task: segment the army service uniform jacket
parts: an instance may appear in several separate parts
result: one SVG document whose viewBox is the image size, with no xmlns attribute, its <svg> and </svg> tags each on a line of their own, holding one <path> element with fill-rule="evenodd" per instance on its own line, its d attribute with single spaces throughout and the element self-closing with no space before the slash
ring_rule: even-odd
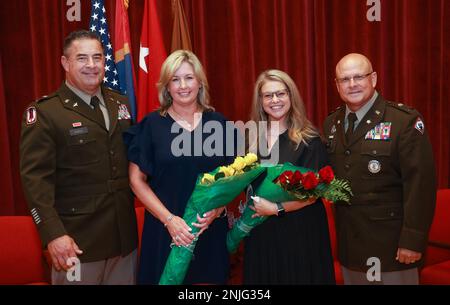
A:
<svg viewBox="0 0 450 305">
<path fill-rule="evenodd" d="M 117 256 L 126 256 L 137 248 L 137 226 L 132 193 L 129 186 L 128 173 L 128 163 L 121 133 L 131 125 L 128 102 L 125 97 L 110 89 L 102 86 L 102 93 L 110 118 L 110 126 L 109 131 L 97 121 L 94 111 L 63 83 L 58 91 L 31 104 L 25 112 L 22 125 L 20 149 L 20 170 L 23 187 L 32 216 L 37 226 L 44 247 L 54 239 L 67 234 L 73 238 L 83 253 L 79 258 L 81 262 L 97 261 Z"/>
<path fill-rule="evenodd" d="M 373 265 L 367 259 L 374 257 L 380 260 L 382 272 L 403 270 L 416 267 L 422 263 L 423 259 L 413 264 L 402 264 L 395 260 L 398 248 L 404 248 L 423 253 L 427 244 L 428 234 L 434 213 L 436 190 L 435 168 L 430 141 L 420 114 L 416 111 L 403 105 L 387 102 L 379 95 L 371 108 L 357 126 L 347 144 L 345 140 L 344 122 L 345 118 L 345 106 L 339 108 L 325 119 L 323 130 L 327 141 L 327 147 L 331 163 L 337 178 L 347 179 L 350 183 L 354 196 L 351 200 L 351 205 L 335 204 L 335 213 L 339 260 L 342 265 L 350 269 L 365 272 Z"/>
</svg>

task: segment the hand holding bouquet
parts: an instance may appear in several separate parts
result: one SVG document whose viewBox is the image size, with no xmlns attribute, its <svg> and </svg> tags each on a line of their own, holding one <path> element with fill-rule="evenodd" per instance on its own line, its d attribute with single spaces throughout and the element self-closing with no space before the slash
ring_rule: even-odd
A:
<svg viewBox="0 0 450 305">
<path fill-rule="evenodd" d="M 352 193 L 348 182 L 344 180 L 335 179 L 334 174 L 331 167 L 327 166 L 323 168 L 317 173 L 309 169 L 295 166 L 288 163 L 267 168 L 267 176 L 255 190 L 255 196 L 261 197 L 274 202 L 280 202 L 298 200 L 303 201 L 321 197 L 334 202 L 342 201 L 349 203 Z M 250 207 L 254 204 L 252 199 L 247 204 L 240 219 L 234 225 L 227 235 L 227 247 L 230 253 L 235 252 L 240 242 L 244 237 L 249 235 L 252 229 L 266 220 L 268 216 L 253 217 L 256 212 Z"/>
<path fill-rule="evenodd" d="M 248 184 L 249 184 L 265 170 L 257 162 L 257 156 L 253 154 L 249 154 L 244 157 L 237 157 L 231 165 L 227 166 L 221 166 L 212 172 L 199 175 L 193 192 L 189 198 L 183 218 L 189 226 L 197 220 L 197 215 L 202 215 L 206 212 L 226 205 L 230 202 L 242 192 Z M 199 236 L 197 235 L 193 242 L 189 246 L 172 247 L 159 283 L 164 285 L 171 284 L 182 284 L 187 271 Z M 200 229 L 192 225 L 192 234 L 196 235 Z"/>
</svg>

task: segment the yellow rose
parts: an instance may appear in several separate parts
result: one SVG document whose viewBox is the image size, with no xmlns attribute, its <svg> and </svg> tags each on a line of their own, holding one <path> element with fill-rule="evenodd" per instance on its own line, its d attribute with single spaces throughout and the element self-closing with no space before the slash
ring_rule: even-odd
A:
<svg viewBox="0 0 450 305">
<path fill-rule="evenodd" d="M 245 168 L 246 164 L 246 163 L 243 157 L 237 157 L 234 161 L 232 165 L 230 166 L 232 167 L 237 171 L 241 171 Z"/>
<path fill-rule="evenodd" d="M 246 165 L 250 165 L 256 162 L 258 159 L 257 155 L 253 153 L 248 153 L 244 158 L 244 160 L 246 164 Z"/>
<path fill-rule="evenodd" d="M 201 183 L 203 184 L 207 184 L 215 182 L 215 179 L 213 175 L 207 173 L 206 172 L 202 178 Z"/>
<path fill-rule="evenodd" d="M 219 168 L 219 172 L 220 172 L 224 173 L 225 177 L 228 177 L 233 175 L 235 171 L 234 170 L 233 168 L 224 166 L 222 166 Z"/>
</svg>

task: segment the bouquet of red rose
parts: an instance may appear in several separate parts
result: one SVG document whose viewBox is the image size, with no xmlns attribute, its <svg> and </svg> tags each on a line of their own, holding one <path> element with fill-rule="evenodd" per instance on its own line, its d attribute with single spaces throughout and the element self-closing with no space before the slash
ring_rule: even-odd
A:
<svg viewBox="0 0 450 305">
<path fill-rule="evenodd" d="M 248 154 L 244 157 L 237 157 L 231 165 L 227 166 L 221 166 L 212 172 L 199 175 L 193 192 L 188 201 L 183 218 L 191 228 L 194 235 L 199 232 L 199 228 L 190 225 L 196 221 L 197 214 L 202 215 L 206 212 L 216 208 L 224 206 L 230 202 L 236 197 L 256 178 L 265 170 L 257 162 L 257 156 L 254 154 Z M 182 284 L 192 258 L 195 247 L 198 238 L 197 236 L 189 246 L 172 247 L 164 269 L 160 279 L 159 284 L 164 285 L 175 285 Z"/>
<path fill-rule="evenodd" d="M 334 174 L 330 166 L 324 167 L 317 173 L 309 169 L 295 166 L 288 163 L 267 168 L 267 175 L 260 185 L 255 190 L 255 196 L 261 197 L 273 202 L 279 202 L 297 200 L 306 200 L 310 198 L 317 198 L 321 197 L 333 202 L 344 202 L 349 203 L 352 194 L 351 189 L 347 181 L 343 180 L 335 179 Z M 227 238 L 227 248 L 230 253 L 235 252 L 240 242 L 244 237 L 249 235 L 252 229 L 266 220 L 269 216 L 256 217 L 252 217 L 256 212 L 249 207 L 253 204 L 253 200 L 249 200 L 241 216 L 228 233 Z"/>
<path fill-rule="evenodd" d="M 283 172 L 274 182 L 298 200 L 305 200 L 314 197 L 318 198 L 321 197 L 333 202 L 345 202 L 350 204 L 350 197 L 353 195 L 349 184 L 346 180 L 335 179 L 333 171 L 330 166 L 325 166 L 316 173 L 310 170 L 302 173 L 300 170 L 288 170 Z"/>
</svg>

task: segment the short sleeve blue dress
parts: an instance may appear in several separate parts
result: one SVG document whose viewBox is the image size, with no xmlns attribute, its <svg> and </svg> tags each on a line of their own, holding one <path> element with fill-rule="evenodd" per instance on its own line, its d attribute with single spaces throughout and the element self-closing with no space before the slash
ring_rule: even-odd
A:
<svg viewBox="0 0 450 305">
<path fill-rule="evenodd" d="M 124 134 L 124 141 L 127 147 L 127 155 L 129 160 L 139 166 L 140 170 L 148 176 L 148 184 L 161 201 L 173 214 L 182 217 L 188 200 L 194 188 L 196 180 L 199 174 L 211 171 L 219 166 L 230 164 L 234 158 L 234 152 L 227 155 L 226 134 L 226 119 L 218 112 L 204 112 L 200 124 L 191 132 L 184 129 L 167 113 L 164 117 L 158 112 L 151 112 L 140 123 L 129 128 Z M 204 283 L 225 284 L 228 278 L 229 266 L 229 257 L 226 247 L 226 236 L 228 228 L 227 217 L 216 219 L 202 235 L 197 243 L 191 263 L 183 284 Z M 138 272 L 138 284 L 158 284 L 161 275 L 170 251 L 171 237 L 164 225 L 156 218 L 146 211 L 143 230 L 141 250 Z"/>
</svg>

